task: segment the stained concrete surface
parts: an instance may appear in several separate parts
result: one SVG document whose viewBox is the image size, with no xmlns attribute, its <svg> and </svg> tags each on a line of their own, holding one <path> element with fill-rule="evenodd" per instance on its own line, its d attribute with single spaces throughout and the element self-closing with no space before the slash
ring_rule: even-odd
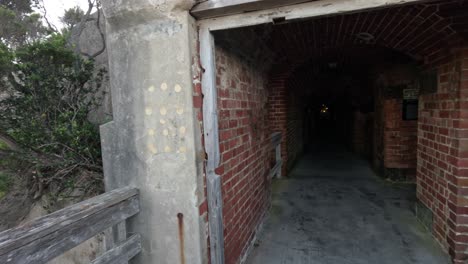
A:
<svg viewBox="0 0 468 264">
<path fill-rule="evenodd" d="M 300 264 L 362 264 L 366 263 L 393 264 L 405 263 L 438 264 L 450 263 L 448 257 L 426 229 L 419 223 L 414 214 L 415 191 L 414 186 L 401 184 L 391 184 L 377 177 L 370 168 L 367 162 L 337 146 L 323 145 L 316 146 L 312 154 L 305 155 L 291 172 L 289 179 L 275 180 L 273 188 L 273 199 L 270 214 L 252 252 L 247 260 L 247 264 Z"/>
<path fill-rule="evenodd" d="M 195 0 L 100 0 L 106 20 L 106 41 L 109 60 L 109 77 L 112 97 L 113 121 L 100 126 L 104 178 L 106 191 L 127 186 L 137 187 L 140 194 L 140 213 L 131 219 L 128 224 L 128 232 L 142 234 L 142 252 L 131 262 L 144 264 L 165 263 L 182 263 L 183 257 L 192 264 L 208 263 L 208 254 L 205 215 L 200 215 L 199 206 L 205 198 L 203 166 L 205 158 L 200 138 L 202 132 L 197 119 L 197 110 L 193 105 L 193 87 L 199 80 L 201 70 L 197 61 L 198 29 L 196 22 L 189 12 L 190 8 L 195 4 Z M 183 248 L 182 250 L 179 235 L 178 215 L 183 215 Z"/>
</svg>

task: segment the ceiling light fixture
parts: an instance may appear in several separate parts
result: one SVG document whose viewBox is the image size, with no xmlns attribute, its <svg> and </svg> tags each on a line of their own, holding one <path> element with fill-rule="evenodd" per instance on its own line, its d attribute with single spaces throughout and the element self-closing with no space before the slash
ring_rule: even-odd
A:
<svg viewBox="0 0 468 264">
<path fill-rule="evenodd" d="M 356 33 L 356 37 L 362 42 L 360 43 L 371 44 L 375 42 L 375 37 L 371 34 L 367 32 L 361 32 L 357 34 Z"/>
</svg>

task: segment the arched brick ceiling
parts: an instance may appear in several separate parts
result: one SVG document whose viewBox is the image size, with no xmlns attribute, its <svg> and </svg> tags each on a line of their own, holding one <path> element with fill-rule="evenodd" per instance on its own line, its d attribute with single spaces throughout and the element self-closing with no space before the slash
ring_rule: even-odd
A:
<svg viewBox="0 0 468 264">
<path fill-rule="evenodd" d="M 296 68 L 286 77 L 289 82 L 294 82 L 295 85 L 288 86 L 288 90 L 293 90 L 294 94 L 311 101 L 318 100 L 322 103 L 327 102 L 339 102 L 352 103 L 354 106 L 365 107 L 360 110 L 368 109 L 366 111 L 372 108 L 374 89 L 373 83 L 380 73 L 390 68 L 402 65 L 414 69 L 416 73 L 420 70 L 417 64 L 410 58 L 402 53 L 383 47 L 375 47 L 353 46 L 343 50 L 339 61 L 334 53 L 324 55 L 319 58 L 314 58 Z"/>
<path fill-rule="evenodd" d="M 267 45 L 274 51 L 276 63 L 292 63 L 298 60 L 312 58 L 317 58 L 329 53 L 341 54 L 343 50 L 353 46 L 377 46 L 386 47 L 403 53 L 422 63 L 433 63 L 443 59 L 452 47 L 466 40 L 468 33 L 468 3 L 464 0 L 446 0 L 444 1 L 434 1 L 423 4 L 412 5 L 341 15 L 292 22 L 276 25 L 265 25 L 258 29 L 263 32 L 267 29 L 270 33 L 266 40 Z"/>
</svg>

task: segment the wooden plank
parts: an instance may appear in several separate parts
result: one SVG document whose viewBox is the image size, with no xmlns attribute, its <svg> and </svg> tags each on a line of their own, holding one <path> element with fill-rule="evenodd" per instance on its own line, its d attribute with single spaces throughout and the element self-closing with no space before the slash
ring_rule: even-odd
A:
<svg viewBox="0 0 468 264">
<path fill-rule="evenodd" d="M 115 247 L 114 238 L 113 233 L 114 227 L 110 227 L 112 228 L 109 228 L 104 231 L 104 235 L 105 247 L 106 251 L 110 250 Z"/>
<path fill-rule="evenodd" d="M 279 175 L 279 173 L 281 170 L 282 165 L 282 161 L 280 161 L 275 164 L 275 165 L 271 170 L 269 176 L 270 178 L 274 178 L 275 175 Z"/>
<path fill-rule="evenodd" d="M 106 251 L 112 250 L 116 245 L 118 245 L 123 242 L 127 239 L 126 222 L 127 221 L 123 221 L 112 227 L 105 230 L 105 243 Z M 129 262 L 123 262 L 126 264 Z"/>
<path fill-rule="evenodd" d="M 202 81 L 202 86 L 204 97 L 203 105 L 205 150 L 207 154 L 206 172 L 207 184 L 207 191 L 209 226 L 210 240 L 210 259 L 212 264 L 220 264 L 224 263 L 224 240 L 222 216 L 222 209 L 221 180 L 220 176 L 215 173 L 215 168 L 219 166 L 220 157 L 219 150 L 219 134 L 217 110 L 217 100 L 215 70 L 215 63 L 214 40 L 212 34 L 205 28 L 200 31 L 200 39 L 203 49 L 200 50 L 201 63 L 204 70 Z"/>
<path fill-rule="evenodd" d="M 224 264 L 224 243 L 222 205 L 221 182 L 221 178 L 217 175 L 213 173 L 209 173 L 207 176 L 207 193 L 208 197 L 209 219 L 210 245 L 211 259 L 211 263 L 216 264 Z"/>
<path fill-rule="evenodd" d="M 139 210 L 138 206 L 139 202 L 137 197 L 133 197 L 129 199 L 93 214 L 80 221 L 74 223 L 58 230 L 43 237 L 40 237 L 29 243 L 0 256 L 0 263 L 32 263 L 37 264 L 46 263 L 56 257 L 71 249 L 108 228 L 136 214 Z"/>
<path fill-rule="evenodd" d="M 281 174 L 282 170 L 281 171 L 282 161 L 281 144 L 278 144 L 276 147 L 275 153 L 276 159 L 277 164 L 279 164 L 280 169 L 278 169 L 277 174 L 276 173 L 277 177 L 277 178 L 281 178 Z"/>
<path fill-rule="evenodd" d="M 298 3 L 291 5 L 265 8 L 261 10 L 234 14 L 224 13 L 220 17 L 210 18 L 206 18 L 200 17 L 198 23 L 201 29 L 206 28 L 213 31 L 244 27 L 268 23 L 272 23 L 274 19 L 279 18 L 283 21 L 286 21 L 316 17 L 336 15 L 357 12 L 361 12 L 365 10 L 386 8 L 394 6 L 405 5 L 426 2 L 430 2 L 435 0 L 322 0 L 303 3 Z"/>
<path fill-rule="evenodd" d="M 0 255 L 22 246 L 30 242 L 54 232 L 62 228 L 89 216 L 107 207 L 110 207 L 138 194 L 138 189 L 127 187 L 125 188 L 117 189 L 107 193 L 100 195 L 63 209 L 24 224 L 15 228 L 4 231 L 0 233 Z"/>
<path fill-rule="evenodd" d="M 142 248 L 141 241 L 141 236 L 138 234 L 133 234 L 130 238 L 119 245 L 108 251 L 94 260 L 91 264 L 103 264 L 126 263 L 134 257 L 141 252 Z"/>
<path fill-rule="evenodd" d="M 127 234 L 126 221 L 123 221 L 119 223 L 114 227 L 115 237 L 115 241 L 118 243 L 120 243 L 126 240 L 127 238 Z"/>
<path fill-rule="evenodd" d="M 272 8 L 288 5 L 290 5 L 307 2 L 315 1 L 317 0 L 208 0 L 210 1 L 205 1 L 197 5 L 191 10 L 191 14 L 198 19 L 217 17 L 227 15 L 237 14 L 241 13 L 250 12 Z"/>
<path fill-rule="evenodd" d="M 269 177 L 273 178 L 276 174 L 277 178 L 281 178 L 281 171 L 282 163 L 281 150 L 282 136 L 281 132 L 276 132 L 272 134 L 272 147 L 275 151 L 275 157 L 276 163 L 275 165 L 270 172 Z"/>
<path fill-rule="evenodd" d="M 201 63 L 204 70 L 202 81 L 203 97 L 203 112 L 204 120 L 203 124 L 204 128 L 205 148 L 207 155 L 207 171 L 212 169 L 213 171 L 219 164 L 220 157 L 219 148 L 219 133 L 218 124 L 217 101 L 217 97 L 215 69 L 215 62 L 214 39 L 212 35 L 209 31 L 203 30 L 200 33 L 200 42 L 204 43 L 203 47 L 200 51 Z"/>
<path fill-rule="evenodd" d="M 272 134 L 272 148 L 275 149 L 277 145 L 281 144 L 282 136 L 281 132 L 276 132 Z"/>
<path fill-rule="evenodd" d="M 11 231 L 7 232 L 14 238 L 7 239 L 4 247 L 0 256 L 0 263 L 32 263 L 36 264 L 45 263 L 71 249 L 106 229 L 119 223 L 139 212 L 139 203 L 138 196 L 134 195 L 127 199 L 116 204 L 115 199 L 120 200 L 120 198 L 106 199 L 110 201 L 111 206 L 107 207 L 101 206 L 100 211 L 92 210 L 93 213 L 88 213 L 84 215 L 79 219 L 74 219 L 67 221 L 65 218 L 58 222 L 59 227 L 49 228 L 55 230 L 52 232 L 47 232 L 41 228 L 36 228 L 42 232 L 36 234 L 34 228 L 30 231 L 34 236 L 20 236 L 19 240 L 14 239 L 15 235 Z M 127 194 L 129 189 L 125 192 L 117 192 L 119 198 L 123 194 Z M 28 242 L 21 241 L 22 237 Z M 88 208 L 84 207 L 85 212 Z M 30 237 L 34 237 L 33 241 Z M 132 190 L 131 193 L 136 193 Z M 24 230 L 20 229 L 21 233 Z"/>
</svg>

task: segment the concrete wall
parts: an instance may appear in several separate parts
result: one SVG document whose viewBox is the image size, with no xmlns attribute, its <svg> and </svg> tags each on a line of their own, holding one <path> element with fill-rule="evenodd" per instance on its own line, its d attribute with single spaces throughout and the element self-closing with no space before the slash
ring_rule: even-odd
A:
<svg viewBox="0 0 468 264">
<path fill-rule="evenodd" d="M 107 23 L 107 33 L 110 79 L 112 93 L 113 121 L 101 127 L 101 131 L 106 190 L 127 186 L 137 187 L 140 191 L 141 212 L 130 222 L 129 231 L 143 234 L 143 250 L 136 261 L 142 263 L 207 263 L 206 227 L 203 220 L 198 209 L 205 199 L 203 184 L 203 170 L 204 152 L 201 146 L 201 133 L 194 107 L 193 97 L 195 86 L 193 79 L 198 73 L 199 64 L 195 64 L 197 53 L 197 33 L 195 22 L 188 12 L 194 1 L 166 1 L 124 0 L 120 1 L 104 0 L 102 4 Z"/>
</svg>

